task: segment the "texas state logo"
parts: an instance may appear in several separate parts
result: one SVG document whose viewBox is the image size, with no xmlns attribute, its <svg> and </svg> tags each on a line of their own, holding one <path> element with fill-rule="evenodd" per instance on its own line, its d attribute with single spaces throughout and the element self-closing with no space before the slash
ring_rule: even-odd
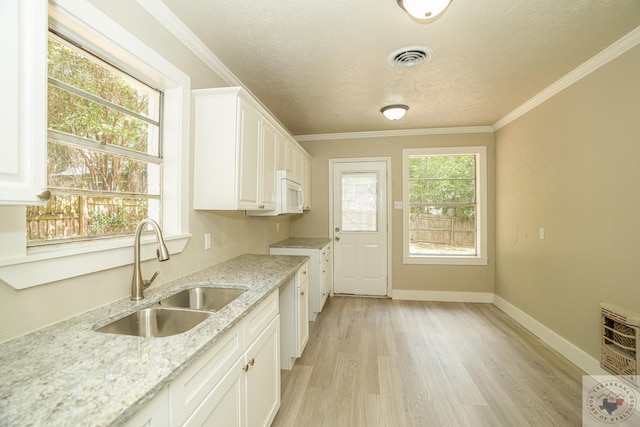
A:
<svg viewBox="0 0 640 427">
<path fill-rule="evenodd" d="M 585 408 L 593 419 L 598 422 L 604 424 L 622 424 L 635 414 L 637 407 L 637 393 L 633 386 L 618 378 L 611 378 L 597 382 L 585 393 L 584 400 Z"/>
</svg>

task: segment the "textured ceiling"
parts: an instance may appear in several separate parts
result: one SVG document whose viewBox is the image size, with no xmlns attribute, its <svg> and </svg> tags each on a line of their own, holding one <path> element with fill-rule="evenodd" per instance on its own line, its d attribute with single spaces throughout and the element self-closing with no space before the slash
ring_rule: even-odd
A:
<svg viewBox="0 0 640 427">
<path fill-rule="evenodd" d="M 172 11 L 283 124 L 293 135 L 491 125 L 544 89 L 640 25 L 640 0 L 454 0 L 445 13 L 429 24 L 416 23 L 398 7 L 396 0 L 306 0 L 162 0 Z M 424 45 L 433 49 L 436 55 L 427 65 L 413 69 L 396 69 L 387 64 L 386 58 L 393 50 L 409 45 Z M 410 108 L 405 117 L 397 122 L 387 121 L 378 110 L 393 102 L 407 104 Z"/>
</svg>

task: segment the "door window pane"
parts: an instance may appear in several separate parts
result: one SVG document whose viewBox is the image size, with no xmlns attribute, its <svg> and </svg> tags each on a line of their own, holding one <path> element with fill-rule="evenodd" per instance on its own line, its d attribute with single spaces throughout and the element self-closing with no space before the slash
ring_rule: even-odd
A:
<svg viewBox="0 0 640 427">
<path fill-rule="evenodd" d="M 342 173 L 342 231 L 347 232 L 376 232 L 378 229 L 378 194 L 379 190 L 378 179 L 378 174 L 369 172 Z"/>
</svg>

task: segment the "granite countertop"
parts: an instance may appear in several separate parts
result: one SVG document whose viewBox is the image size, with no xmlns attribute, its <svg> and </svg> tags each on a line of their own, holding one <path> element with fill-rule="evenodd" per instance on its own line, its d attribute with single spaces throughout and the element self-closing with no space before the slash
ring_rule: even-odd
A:
<svg viewBox="0 0 640 427">
<path fill-rule="evenodd" d="M 290 238 L 270 245 L 270 248 L 290 248 L 313 249 L 321 249 L 328 244 L 332 240 L 329 238 Z"/>
<path fill-rule="evenodd" d="M 170 382 L 275 289 L 286 282 L 309 257 L 301 256 L 244 255 L 156 287 L 152 286 L 145 291 L 145 299 L 136 303 L 126 298 L 7 342 L 0 344 L 0 426 L 100 426 L 121 424 Z M 228 305 L 191 330 L 181 334 L 162 338 L 145 338 L 94 332 L 94 324 L 101 326 L 140 309 L 154 304 L 166 296 L 199 284 L 244 288 L 248 290 Z"/>
</svg>

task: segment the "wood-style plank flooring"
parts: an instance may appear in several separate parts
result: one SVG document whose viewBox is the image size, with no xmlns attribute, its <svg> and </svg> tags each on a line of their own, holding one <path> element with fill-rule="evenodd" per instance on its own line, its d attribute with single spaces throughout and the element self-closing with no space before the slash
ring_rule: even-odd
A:
<svg viewBox="0 0 640 427">
<path fill-rule="evenodd" d="M 272 426 L 374 427 L 379 426 L 470 426 L 474 427 L 581 426 L 581 384 L 583 372 L 491 304 L 443 303 L 350 297 L 332 297 L 314 323 L 310 322 L 310 338 L 303 356 L 299 358 L 291 371 L 282 371 L 282 404 Z"/>
</svg>

